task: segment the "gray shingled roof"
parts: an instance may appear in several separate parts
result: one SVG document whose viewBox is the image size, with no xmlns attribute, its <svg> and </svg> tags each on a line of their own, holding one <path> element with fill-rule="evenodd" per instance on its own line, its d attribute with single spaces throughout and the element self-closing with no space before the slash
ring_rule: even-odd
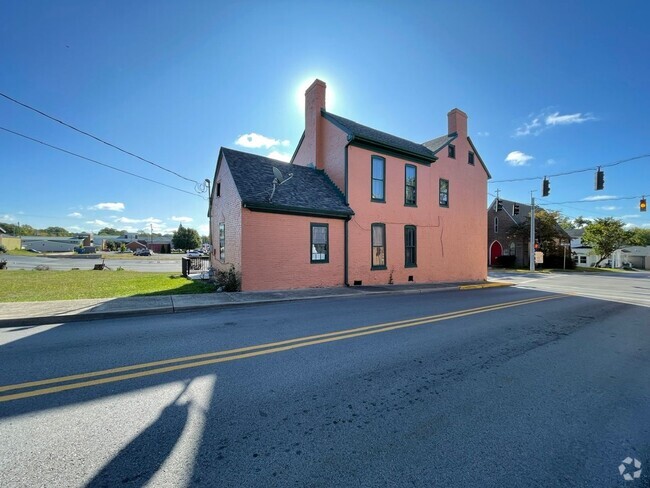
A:
<svg viewBox="0 0 650 488">
<path fill-rule="evenodd" d="M 368 127 L 328 112 L 321 110 L 322 116 L 333 123 L 347 133 L 348 135 L 360 140 L 382 145 L 400 151 L 412 154 L 431 161 L 437 159 L 434 153 L 429 149 L 423 145 Z"/>
<path fill-rule="evenodd" d="M 283 162 L 269 158 L 225 148 L 221 148 L 222 153 L 227 163 L 244 206 L 251 208 L 327 216 L 346 216 L 355 214 L 345 203 L 344 196 L 323 171 Z M 274 178 L 273 167 L 278 168 L 286 180 L 293 173 L 293 177 L 281 185 L 277 185 L 271 203 L 269 199 L 272 191 Z"/>
<path fill-rule="evenodd" d="M 423 145 L 433 152 L 435 154 L 446 146 L 455 139 L 457 138 L 457 133 L 453 133 L 448 135 L 444 135 L 439 137 L 423 143 Z"/>
</svg>

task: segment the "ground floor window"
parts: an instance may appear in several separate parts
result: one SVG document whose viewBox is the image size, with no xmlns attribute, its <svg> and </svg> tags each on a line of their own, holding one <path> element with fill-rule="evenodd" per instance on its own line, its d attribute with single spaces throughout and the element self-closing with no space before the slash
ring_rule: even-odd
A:
<svg viewBox="0 0 650 488">
<path fill-rule="evenodd" d="M 371 225 L 372 254 L 372 269 L 386 269 L 386 252 L 385 229 L 385 224 L 377 223 Z"/>
<path fill-rule="evenodd" d="M 407 225 L 405 228 L 405 267 L 413 267 L 417 266 L 416 253 L 416 226 Z"/>
<path fill-rule="evenodd" d="M 579 263 L 582 264 L 586 264 L 587 262 L 587 256 L 579 256 Z"/>
<path fill-rule="evenodd" d="M 220 261 L 224 262 L 225 260 L 225 223 L 219 223 L 219 257 Z"/>
<path fill-rule="evenodd" d="M 311 223 L 311 263 L 325 263 L 329 262 L 328 245 L 328 224 L 323 224 Z"/>
</svg>

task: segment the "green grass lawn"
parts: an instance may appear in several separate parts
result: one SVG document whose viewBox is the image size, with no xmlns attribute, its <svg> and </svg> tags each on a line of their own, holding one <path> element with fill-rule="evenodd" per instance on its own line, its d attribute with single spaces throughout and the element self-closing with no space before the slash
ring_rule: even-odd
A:
<svg viewBox="0 0 650 488">
<path fill-rule="evenodd" d="M 206 293 L 215 291 L 214 285 L 202 282 L 189 280 L 179 275 L 172 275 L 168 273 L 155 273 L 128 271 L 103 271 L 83 270 L 61 271 L 11 270 L 0 270 L 0 302 L 15 302 L 61 300 L 89 298 L 108 298 L 119 297 Z"/>
<path fill-rule="evenodd" d="M 43 254 L 41 254 L 32 252 L 27 250 L 20 249 L 16 249 L 14 250 L 10 250 L 6 252 L 6 255 L 21 256 L 39 256 Z M 3 254 L 0 254 L 0 259 L 2 258 Z"/>
</svg>

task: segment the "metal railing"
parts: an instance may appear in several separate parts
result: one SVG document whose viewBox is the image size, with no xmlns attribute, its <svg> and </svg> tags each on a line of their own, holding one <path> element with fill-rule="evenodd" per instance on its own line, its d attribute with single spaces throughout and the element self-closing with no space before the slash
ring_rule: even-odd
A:
<svg viewBox="0 0 650 488">
<path fill-rule="evenodd" d="M 201 256 L 199 257 L 183 257 L 181 263 L 182 261 L 182 272 L 183 276 L 187 277 L 191 274 L 197 274 L 209 271 L 210 267 L 210 256 Z"/>
</svg>

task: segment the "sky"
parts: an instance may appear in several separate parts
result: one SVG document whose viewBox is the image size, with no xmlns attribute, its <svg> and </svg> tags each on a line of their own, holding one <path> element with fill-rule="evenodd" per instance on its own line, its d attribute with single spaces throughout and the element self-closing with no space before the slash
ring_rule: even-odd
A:
<svg viewBox="0 0 650 488">
<path fill-rule="evenodd" d="M 456 106 L 469 115 L 469 133 L 492 175 L 486 207 L 498 190 L 501 198 L 528 203 L 532 194 L 545 209 L 562 211 L 567 217 L 618 217 L 631 226 L 650 227 L 650 213 L 639 213 L 639 195 L 650 195 L 650 156 L 604 168 L 605 190 L 594 191 L 595 167 L 650 154 L 650 35 L 647 28 L 650 3 L 630 0 L 613 9 L 611 2 L 429 1 L 425 2 L 159 1 L 0 1 L 0 92 L 158 165 L 166 170 L 118 151 L 0 96 L 0 222 L 28 224 L 34 227 L 62 226 L 73 232 L 96 231 L 103 227 L 171 233 L 181 223 L 207 235 L 207 194 L 199 186 L 206 178 L 212 180 L 220 146 L 286 159 L 291 156 L 304 128 L 303 97 L 306 86 L 317 77 L 327 83 L 327 110 L 352 120 L 420 143 L 447 133 L 447 112 Z M 5 131 L 10 130 L 97 161 L 93 163 Z M 541 197 L 542 180 L 502 181 L 550 176 L 550 196 Z M 164 186 L 103 166 L 98 162 L 156 181 Z M 589 172 L 551 176 L 583 169 Z"/>
</svg>

